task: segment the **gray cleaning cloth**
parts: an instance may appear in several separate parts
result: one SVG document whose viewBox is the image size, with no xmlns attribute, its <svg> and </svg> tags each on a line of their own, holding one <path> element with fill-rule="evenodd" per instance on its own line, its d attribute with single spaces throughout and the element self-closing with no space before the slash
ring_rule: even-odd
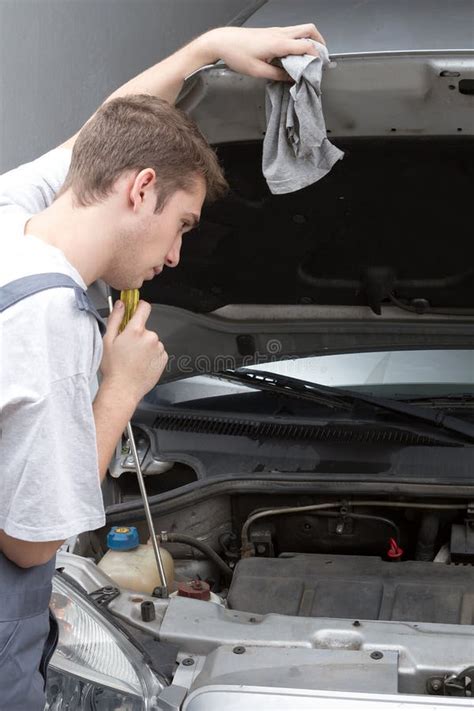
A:
<svg viewBox="0 0 474 711">
<path fill-rule="evenodd" d="M 267 82 L 266 92 L 266 107 L 267 129 L 263 145 L 263 172 L 272 194 L 290 193 L 303 188 L 319 180 L 330 171 L 336 161 L 342 158 L 344 154 L 326 138 L 326 130 L 321 101 L 321 82 L 323 68 L 330 62 L 326 46 L 313 41 L 320 55 L 285 56 L 281 61 L 282 66 L 295 82 L 294 84 L 278 81 Z"/>
</svg>

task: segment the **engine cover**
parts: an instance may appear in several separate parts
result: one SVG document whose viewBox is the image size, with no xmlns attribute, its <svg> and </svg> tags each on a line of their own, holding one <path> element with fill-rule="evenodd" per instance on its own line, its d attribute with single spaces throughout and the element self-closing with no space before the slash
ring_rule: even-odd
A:
<svg viewBox="0 0 474 711">
<path fill-rule="evenodd" d="M 229 608 L 260 614 L 276 613 L 295 616 L 404 621 L 461 624 L 474 624 L 474 567 L 415 561 L 387 562 L 378 557 L 311 554 L 284 554 L 278 558 L 243 558 L 236 567 L 228 598 Z"/>
</svg>

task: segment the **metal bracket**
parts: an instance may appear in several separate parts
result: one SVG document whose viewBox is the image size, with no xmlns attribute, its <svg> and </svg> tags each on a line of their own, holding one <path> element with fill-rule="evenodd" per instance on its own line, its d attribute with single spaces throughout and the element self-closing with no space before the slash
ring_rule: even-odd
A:
<svg viewBox="0 0 474 711">
<path fill-rule="evenodd" d="M 100 607 L 107 607 L 109 603 L 120 595 L 120 590 L 113 586 L 105 586 L 89 593 L 89 597 Z"/>
<path fill-rule="evenodd" d="M 275 557 L 275 553 L 272 538 L 272 530 L 260 528 L 261 529 L 254 529 L 250 534 L 249 538 L 254 547 L 256 557 Z"/>
<path fill-rule="evenodd" d="M 427 690 L 429 694 L 441 696 L 446 696 L 466 698 L 471 698 L 474 694 L 474 666 L 467 668 L 459 674 L 447 674 L 443 677 L 434 677 L 427 680 Z"/>
</svg>

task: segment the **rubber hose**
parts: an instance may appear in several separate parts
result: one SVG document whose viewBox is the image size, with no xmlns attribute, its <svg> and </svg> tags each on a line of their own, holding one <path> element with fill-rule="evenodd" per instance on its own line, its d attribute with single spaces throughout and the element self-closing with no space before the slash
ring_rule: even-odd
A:
<svg viewBox="0 0 474 711">
<path fill-rule="evenodd" d="M 172 533 L 168 533 L 164 536 L 160 537 L 163 542 L 178 543 L 185 544 L 197 549 L 202 552 L 205 556 L 217 565 L 221 571 L 227 578 L 231 578 L 233 574 L 232 570 L 219 555 L 215 552 L 213 548 L 200 540 L 188 535 L 174 532 Z"/>
</svg>

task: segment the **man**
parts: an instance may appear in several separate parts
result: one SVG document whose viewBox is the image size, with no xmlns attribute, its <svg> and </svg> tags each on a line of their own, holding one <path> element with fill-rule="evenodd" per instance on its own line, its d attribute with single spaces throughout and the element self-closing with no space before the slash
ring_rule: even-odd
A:
<svg viewBox="0 0 474 711">
<path fill-rule="evenodd" d="M 43 708 L 46 667 L 55 645 L 55 625 L 48 612 L 55 553 L 64 538 L 105 525 L 100 485 L 116 445 L 141 398 L 156 384 L 167 364 L 167 354 L 157 334 L 145 329 L 151 306 L 142 301 L 124 332 L 118 333 L 124 310 L 120 301 L 114 306 L 102 345 L 98 320 L 84 290 L 98 278 L 118 289 L 139 288 L 145 280 L 154 278 L 165 267 L 178 266 L 183 235 L 197 224 L 205 198 L 217 199 L 227 187 L 215 155 L 193 122 L 172 106 L 186 75 L 221 58 L 235 71 L 275 80 L 288 80 L 283 70 L 268 63 L 275 57 L 315 52 L 307 38 L 323 41 L 313 24 L 295 27 L 264 29 L 222 28 L 210 31 L 118 89 L 73 138 L 36 161 L 8 173 L 0 179 L 0 225 L 2 257 L 0 267 L 1 371 L 0 375 L 2 490 L 0 505 L 0 709 L 30 711 Z M 100 366 L 101 384 L 92 403 L 90 386 Z"/>
</svg>

